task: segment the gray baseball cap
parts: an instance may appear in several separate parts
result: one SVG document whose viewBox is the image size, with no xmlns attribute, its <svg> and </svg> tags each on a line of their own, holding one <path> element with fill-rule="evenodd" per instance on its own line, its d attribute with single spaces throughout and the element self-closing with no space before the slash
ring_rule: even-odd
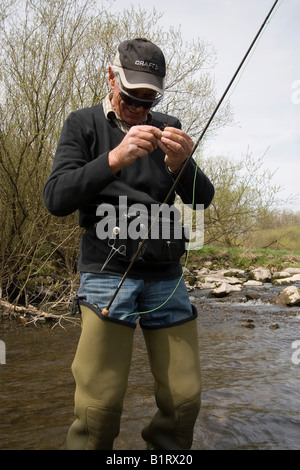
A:
<svg viewBox="0 0 300 470">
<path fill-rule="evenodd" d="M 164 91 L 164 81 L 166 73 L 166 67 L 164 55 L 160 48 L 147 39 L 141 38 L 135 38 L 137 39 L 123 41 L 119 46 L 112 67 L 113 67 L 113 71 L 119 73 L 123 86 L 129 89 L 140 88 L 144 88 L 151 89 L 163 95 Z"/>
</svg>

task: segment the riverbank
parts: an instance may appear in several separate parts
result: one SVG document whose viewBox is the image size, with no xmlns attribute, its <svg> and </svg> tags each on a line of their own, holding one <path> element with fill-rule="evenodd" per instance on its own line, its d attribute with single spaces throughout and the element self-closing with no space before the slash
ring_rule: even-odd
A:
<svg viewBox="0 0 300 470">
<path fill-rule="evenodd" d="M 185 281 L 189 292 L 196 290 L 204 291 L 209 297 L 222 298 L 240 293 L 242 297 L 245 296 L 247 300 L 252 299 L 257 299 L 263 297 L 271 303 L 279 305 L 292 306 L 300 306 L 300 268 L 288 267 L 283 271 L 278 271 L 264 267 L 260 267 L 247 270 L 237 269 L 220 269 L 216 270 L 207 268 L 198 269 L 195 265 L 189 268 L 185 267 L 184 272 Z M 269 288 L 274 286 L 278 288 L 276 290 Z"/>
<path fill-rule="evenodd" d="M 286 267 L 291 266 L 295 268 L 300 268 L 300 252 L 296 251 L 287 250 L 253 249 L 230 247 L 203 246 L 202 250 L 196 251 L 190 251 L 188 255 L 188 266 L 206 267 L 213 269 L 226 269 L 230 268 L 243 269 L 248 271 L 255 268 L 262 267 L 268 267 L 273 270 L 280 271 L 284 270 Z"/>
<path fill-rule="evenodd" d="M 202 294 L 219 298 L 237 296 L 256 299 L 263 298 L 282 305 L 295 306 L 300 306 L 300 253 L 280 250 L 248 250 L 241 248 L 228 248 L 205 246 L 200 250 L 189 252 L 186 258 L 182 259 L 184 278 L 189 292 L 196 290 Z M 48 322 L 61 323 L 77 321 L 70 314 L 72 307 L 69 295 L 67 300 L 61 300 L 58 304 L 56 301 L 38 305 L 17 305 L 4 299 L 0 299 L 0 317 L 5 318 L 15 318 L 25 325 Z M 277 286 L 283 289 L 277 289 L 278 296 L 274 296 L 274 289 L 270 289 L 270 286 Z M 75 293 L 77 289 L 74 280 L 70 279 Z M 51 286 L 46 288 L 51 290 Z M 279 295 L 282 290 L 283 294 Z"/>
<path fill-rule="evenodd" d="M 187 287 L 190 292 L 196 289 L 204 292 L 210 296 L 218 298 L 229 296 L 242 297 L 258 299 L 262 297 L 272 303 L 287 306 L 300 306 L 300 254 L 296 252 L 273 250 L 247 250 L 240 248 L 230 248 L 204 247 L 200 252 L 190 252 L 184 267 L 184 276 Z M 269 287 L 278 287 L 275 290 Z"/>
</svg>

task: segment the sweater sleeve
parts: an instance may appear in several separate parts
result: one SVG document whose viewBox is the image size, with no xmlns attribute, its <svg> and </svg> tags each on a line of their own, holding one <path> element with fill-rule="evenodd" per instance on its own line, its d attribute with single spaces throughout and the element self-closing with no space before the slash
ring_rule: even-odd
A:
<svg viewBox="0 0 300 470">
<path fill-rule="evenodd" d="M 92 154 L 88 133 L 84 126 L 83 122 L 77 117 L 76 113 L 71 113 L 64 123 L 58 144 L 50 176 L 44 187 L 43 195 L 45 204 L 50 213 L 57 216 L 63 216 L 68 215 L 74 212 L 84 205 L 92 201 L 100 191 L 117 177 L 112 173 L 108 163 L 108 151 L 96 156 Z"/>
<path fill-rule="evenodd" d="M 205 209 L 209 206 L 214 196 L 214 187 L 210 180 L 197 165 L 194 159 L 192 158 L 185 169 L 175 190 L 176 192 L 181 198 L 184 204 L 192 205 L 195 210 L 197 205 L 201 205 Z M 161 113 L 154 113 L 159 119 L 159 124 L 156 126 L 160 128 L 163 122 L 168 122 L 168 125 L 181 129 L 181 122 L 176 118 L 160 114 Z M 175 180 L 179 173 L 174 173 L 168 170 L 166 165 L 166 170 L 173 178 Z"/>
</svg>

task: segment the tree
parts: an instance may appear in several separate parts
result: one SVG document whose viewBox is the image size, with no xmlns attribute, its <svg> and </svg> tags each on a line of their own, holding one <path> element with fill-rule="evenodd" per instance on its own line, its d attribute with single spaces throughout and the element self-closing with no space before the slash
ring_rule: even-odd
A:
<svg viewBox="0 0 300 470">
<path fill-rule="evenodd" d="M 215 103 L 213 82 L 211 71 L 214 64 L 214 51 L 201 40 L 191 43 L 184 43 L 179 29 L 170 28 L 167 32 L 158 24 L 162 16 L 154 9 L 150 11 L 132 8 L 113 15 L 106 7 L 99 7 L 94 0 L 2 0 L 0 7 L 1 66 L 0 81 L 6 92 L 1 94 L 0 113 L 0 221 L 2 228 L 0 235 L 0 274 L 2 290 L 5 296 L 11 299 L 32 301 L 32 291 L 52 291 L 56 285 L 57 293 L 64 294 L 71 284 L 65 281 L 74 277 L 80 231 L 76 227 L 76 214 L 62 219 L 53 218 L 43 206 L 42 190 L 49 173 L 63 121 L 72 110 L 99 103 L 108 91 L 107 69 L 121 40 L 134 37 L 146 37 L 158 44 L 165 52 L 168 65 L 167 93 L 160 109 L 181 118 L 184 128 L 192 135 L 197 134 L 210 115 Z M 223 109 L 209 131 L 212 132 L 231 119 L 228 107 Z"/>
<path fill-rule="evenodd" d="M 203 162 L 202 165 L 207 173 L 211 176 L 215 187 L 215 196 L 210 207 L 207 210 L 205 216 L 205 240 L 207 244 L 215 243 L 230 246 L 237 246 L 242 245 L 245 237 L 252 231 L 259 227 L 262 218 L 266 213 L 270 213 L 277 203 L 277 196 L 281 189 L 279 186 L 272 184 L 273 173 L 263 168 L 263 157 L 255 159 L 249 151 L 239 160 L 234 160 L 224 156 L 211 158 Z"/>
</svg>

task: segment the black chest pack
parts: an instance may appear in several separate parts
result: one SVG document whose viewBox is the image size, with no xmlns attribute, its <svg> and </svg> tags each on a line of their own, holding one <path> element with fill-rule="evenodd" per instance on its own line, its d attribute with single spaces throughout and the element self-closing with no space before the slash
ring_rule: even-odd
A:
<svg viewBox="0 0 300 470">
<path fill-rule="evenodd" d="M 135 263 L 158 264 L 168 264 L 179 261 L 182 255 L 186 252 L 188 244 L 188 228 L 182 224 L 180 213 L 173 206 L 171 211 L 168 205 L 165 210 L 161 213 L 152 210 L 150 214 L 145 208 L 141 209 L 138 204 L 125 209 L 120 208 L 117 217 L 109 215 L 102 217 L 100 221 L 96 224 L 96 233 L 98 238 L 105 240 L 110 248 L 108 256 L 102 269 L 106 266 L 112 256 L 120 256 L 130 262 L 139 249 L 141 242 L 142 246 Z"/>
</svg>

